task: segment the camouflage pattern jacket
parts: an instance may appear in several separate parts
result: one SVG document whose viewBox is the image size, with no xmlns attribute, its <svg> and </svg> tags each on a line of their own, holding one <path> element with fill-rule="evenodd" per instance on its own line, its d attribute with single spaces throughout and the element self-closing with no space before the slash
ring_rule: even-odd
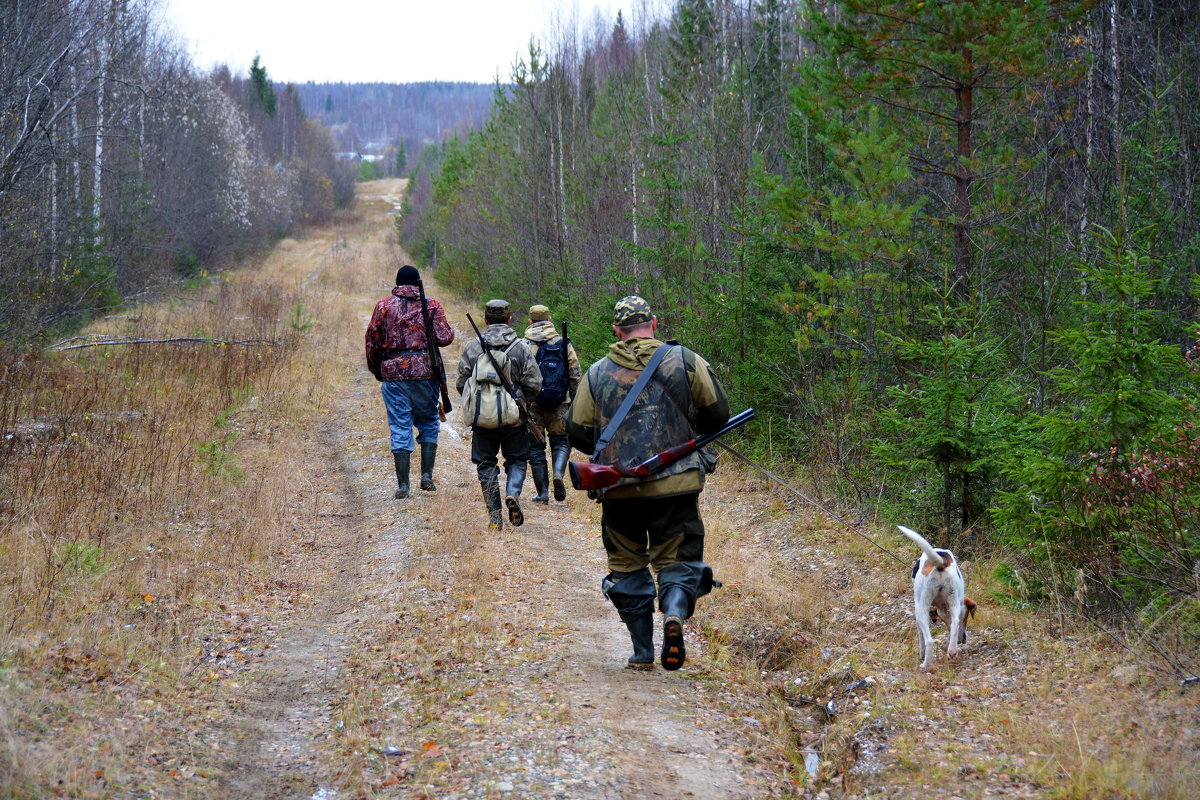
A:
<svg viewBox="0 0 1200 800">
<path fill-rule="evenodd" d="M 576 394 L 582 375 L 581 365 L 573 345 L 568 343 L 567 349 L 568 371 L 568 397 L 566 401 L 551 412 L 543 412 L 547 415 L 557 415 L 565 420 L 569 412 L 571 400 Z M 555 329 L 552 322 L 548 320 L 532 322 L 526 329 L 524 335 L 535 361 L 542 343 L 547 342 L 553 343 L 561 338 Z"/>
<path fill-rule="evenodd" d="M 659 452 L 692 438 L 695 434 L 715 431 L 727 423 L 730 413 L 727 395 L 704 359 L 685 347 L 672 347 L 604 451 L 594 459 L 599 463 L 633 466 Z M 611 344 L 607 356 L 591 366 L 576 395 L 566 429 L 572 446 L 591 455 L 599 437 L 655 351 L 665 343 L 652 338 L 634 338 Z M 694 452 L 645 479 L 626 478 L 600 493 L 606 499 L 658 497 L 698 492 L 704 487 L 704 470 L 699 454 Z"/>
<path fill-rule="evenodd" d="M 526 342 L 518 339 L 516 332 L 508 324 L 489 324 L 482 332 L 482 336 L 492 349 L 507 349 L 506 354 L 509 364 L 509 378 L 514 388 L 522 393 L 527 404 L 531 404 L 541 388 L 542 379 L 540 370 Z M 458 393 L 462 394 L 468 378 L 473 370 L 477 358 L 482 355 L 483 349 L 478 338 L 472 338 L 464 344 L 463 352 L 458 365 L 455 385 Z"/>
<path fill-rule="evenodd" d="M 367 368 L 380 381 L 402 381 L 427 380 L 434 377 L 427 347 L 426 331 L 422 315 L 418 286 L 394 286 L 391 295 L 380 300 L 376 305 L 366 332 L 365 341 Z M 454 341 L 454 332 L 447 320 L 444 309 L 438 301 L 427 298 L 436 345 L 443 348 Z"/>
</svg>

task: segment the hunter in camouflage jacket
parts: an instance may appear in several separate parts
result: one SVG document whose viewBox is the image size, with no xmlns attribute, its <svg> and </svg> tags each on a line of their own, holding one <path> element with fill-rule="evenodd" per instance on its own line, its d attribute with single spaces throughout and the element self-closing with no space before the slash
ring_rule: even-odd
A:
<svg viewBox="0 0 1200 800">
<path fill-rule="evenodd" d="M 434 377 L 427 348 L 426 331 L 422 313 L 418 287 L 414 285 L 396 285 L 389 296 L 381 299 L 376 305 L 366 332 L 366 357 L 368 369 L 380 381 L 405 381 L 428 380 Z M 454 332 L 449 324 L 443 307 L 437 300 L 427 299 L 436 344 L 440 347 L 448 346 L 454 340 Z"/>
</svg>

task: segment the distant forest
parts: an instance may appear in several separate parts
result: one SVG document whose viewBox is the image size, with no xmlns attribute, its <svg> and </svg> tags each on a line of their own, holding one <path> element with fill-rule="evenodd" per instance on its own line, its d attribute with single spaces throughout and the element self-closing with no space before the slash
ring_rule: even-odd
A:
<svg viewBox="0 0 1200 800">
<path fill-rule="evenodd" d="M 1200 434 L 1195 427 L 1200 375 L 1197 329 L 1200 280 L 1200 17 L 1196 3 L 1161 0 L 753 0 L 678 0 L 663 21 L 630 25 L 622 18 L 600 35 L 571 34 L 528 53 L 482 131 L 447 144 L 436 169 L 417 174 L 402 231 L 409 248 L 447 284 L 472 296 L 549 303 L 588 359 L 604 354 L 613 300 L 638 291 L 657 309 L 665 332 L 710 358 L 738 404 L 759 410 L 746 448 L 796 464 L 824 496 L 927 531 L 959 553 L 1004 551 L 1014 602 L 1069 596 L 1089 611 L 1124 610 L 1147 621 L 1168 613 L 1200 632 Z"/>
<path fill-rule="evenodd" d="M 25 343 L 64 334 L 133 298 L 180 279 L 203 278 L 307 224 L 321 224 L 354 199 L 354 180 L 405 173 L 408 156 L 467 133 L 485 123 L 494 100 L 494 86 L 462 83 L 296 85 L 271 81 L 268 64 L 254 63 L 199 73 L 177 41 L 153 35 L 157 5 L 151 0 L 30 0 L 0 4 L 0 291 L 8 300 L 0 308 L 0 343 Z M 350 163 L 345 152 L 378 156 L 370 165 Z"/>
<path fill-rule="evenodd" d="M 294 85 L 306 114 L 330 128 L 339 151 L 383 155 L 403 142 L 406 154 L 418 154 L 427 144 L 439 144 L 455 136 L 466 137 L 470 131 L 481 127 L 488 117 L 494 101 L 496 88 L 490 84 L 431 82 L 400 84 L 370 83 L 308 83 Z"/>
<path fill-rule="evenodd" d="M 266 65 L 257 63 L 199 73 L 179 43 L 153 34 L 157 4 L 149 0 L 29 0 L 0 4 L 0 296 L 0 343 L 25 343 L 64 334 L 135 297 L 182 279 L 199 279 L 273 243 L 302 225 L 329 222 L 336 207 L 353 202 L 355 171 L 337 159 L 328 129 L 304 113 L 292 89 L 272 82 Z"/>
</svg>

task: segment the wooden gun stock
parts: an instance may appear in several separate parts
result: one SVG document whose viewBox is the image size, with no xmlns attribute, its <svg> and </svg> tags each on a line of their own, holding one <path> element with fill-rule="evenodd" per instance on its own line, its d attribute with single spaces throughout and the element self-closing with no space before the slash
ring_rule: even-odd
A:
<svg viewBox="0 0 1200 800">
<path fill-rule="evenodd" d="M 599 464 L 588 462 L 569 462 L 569 468 L 572 485 L 576 490 L 597 490 L 612 486 L 624 478 L 645 478 L 723 435 L 753 419 L 755 415 L 754 409 L 747 409 L 733 417 L 719 430 L 695 437 L 661 452 L 630 468 L 626 468 L 611 464 Z"/>
</svg>

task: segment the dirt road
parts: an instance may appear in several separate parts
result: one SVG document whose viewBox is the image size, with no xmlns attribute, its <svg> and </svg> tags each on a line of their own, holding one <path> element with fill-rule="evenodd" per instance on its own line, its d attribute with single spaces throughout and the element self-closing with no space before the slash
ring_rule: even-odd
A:
<svg viewBox="0 0 1200 800">
<path fill-rule="evenodd" d="M 978 574 L 973 592 L 982 602 L 980 620 L 962 660 L 926 674 L 915 670 L 906 551 L 891 560 L 838 524 L 813 514 L 754 476 L 723 466 L 701 500 L 710 533 L 708 557 L 727 586 L 702 602 L 687 630 L 689 661 L 681 672 L 632 673 L 623 668 L 630 647 L 626 632 L 598 589 L 605 565 L 597 534 L 598 507 L 577 493 L 546 508 L 527 503 L 527 524 L 490 533 L 463 426 L 454 412 L 442 428 L 435 491 L 396 501 L 384 413 L 376 382 L 357 363 L 348 365 L 343 389 L 307 439 L 306 468 L 294 478 L 290 545 L 280 554 L 275 599 L 248 616 L 248 637 L 265 652 L 241 673 L 212 743 L 221 756 L 213 791 L 194 789 L 186 796 L 276 798 L 556 798 L 560 799 L 835 797 L 1082 797 L 1106 783 L 1111 766 L 1137 759 L 1140 788 L 1110 796 L 1184 797 L 1198 747 L 1194 699 L 1164 691 L 1168 683 L 1137 669 L 1115 672 L 1116 654 L 1093 636 L 1045 629 L 1046 620 L 1001 609 L 988 601 L 989 578 Z M 405 259 L 392 242 L 390 219 L 399 184 L 384 181 L 362 187 L 360 225 L 349 235 L 301 244 L 343 254 L 304 261 L 344 271 L 343 290 L 356 312 L 320 321 L 359 341 L 371 309 Z M 431 294 L 445 302 L 458 339 L 446 354 L 452 366 L 468 333 L 464 306 L 426 280 Z M 820 764 L 816 777 L 807 776 L 805 753 Z M 1153 765 L 1175 764 L 1175 779 Z"/>
<path fill-rule="evenodd" d="M 386 424 L 376 380 L 360 368 L 352 376 L 311 440 L 310 468 L 297 480 L 296 527 L 311 544 L 290 555 L 283 572 L 299 580 L 306 602 L 273 625 L 285 631 L 244 680 L 247 689 L 240 713 L 227 727 L 231 756 L 223 767 L 223 784 L 232 797 L 354 796 L 359 793 L 582 798 L 667 797 L 751 798 L 755 786 L 781 780 L 769 770 L 745 762 L 746 743 L 764 728 L 758 717 L 768 713 L 704 668 L 704 644 L 691 633 L 691 667 L 678 673 L 636 674 L 622 668 L 631 648 L 625 629 L 598 590 L 605 563 L 597 536 L 597 507 L 580 495 L 547 507 L 526 503 L 527 524 L 490 533 L 464 429 L 453 412 L 440 433 L 436 492 L 418 492 L 406 501 L 396 501 Z M 389 201 L 368 195 L 361 200 L 378 226 L 378 242 L 360 244 L 358 257 L 378 262 L 374 284 L 353 291 L 359 314 L 347 336 L 361 335 L 375 300 L 387 293 L 396 255 L 387 245 Z M 466 334 L 465 309 L 426 279 L 429 292 L 445 302 L 458 339 L 446 354 L 452 366 Z M 429 700 L 430 682 L 455 702 L 428 718 L 413 709 Z M 450 626 L 449 640 L 430 635 L 429 626 Z M 725 701 L 738 708 L 714 718 L 711 710 Z M 339 762 L 355 765 L 360 775 L 348 775 Z"/>
</svg>

